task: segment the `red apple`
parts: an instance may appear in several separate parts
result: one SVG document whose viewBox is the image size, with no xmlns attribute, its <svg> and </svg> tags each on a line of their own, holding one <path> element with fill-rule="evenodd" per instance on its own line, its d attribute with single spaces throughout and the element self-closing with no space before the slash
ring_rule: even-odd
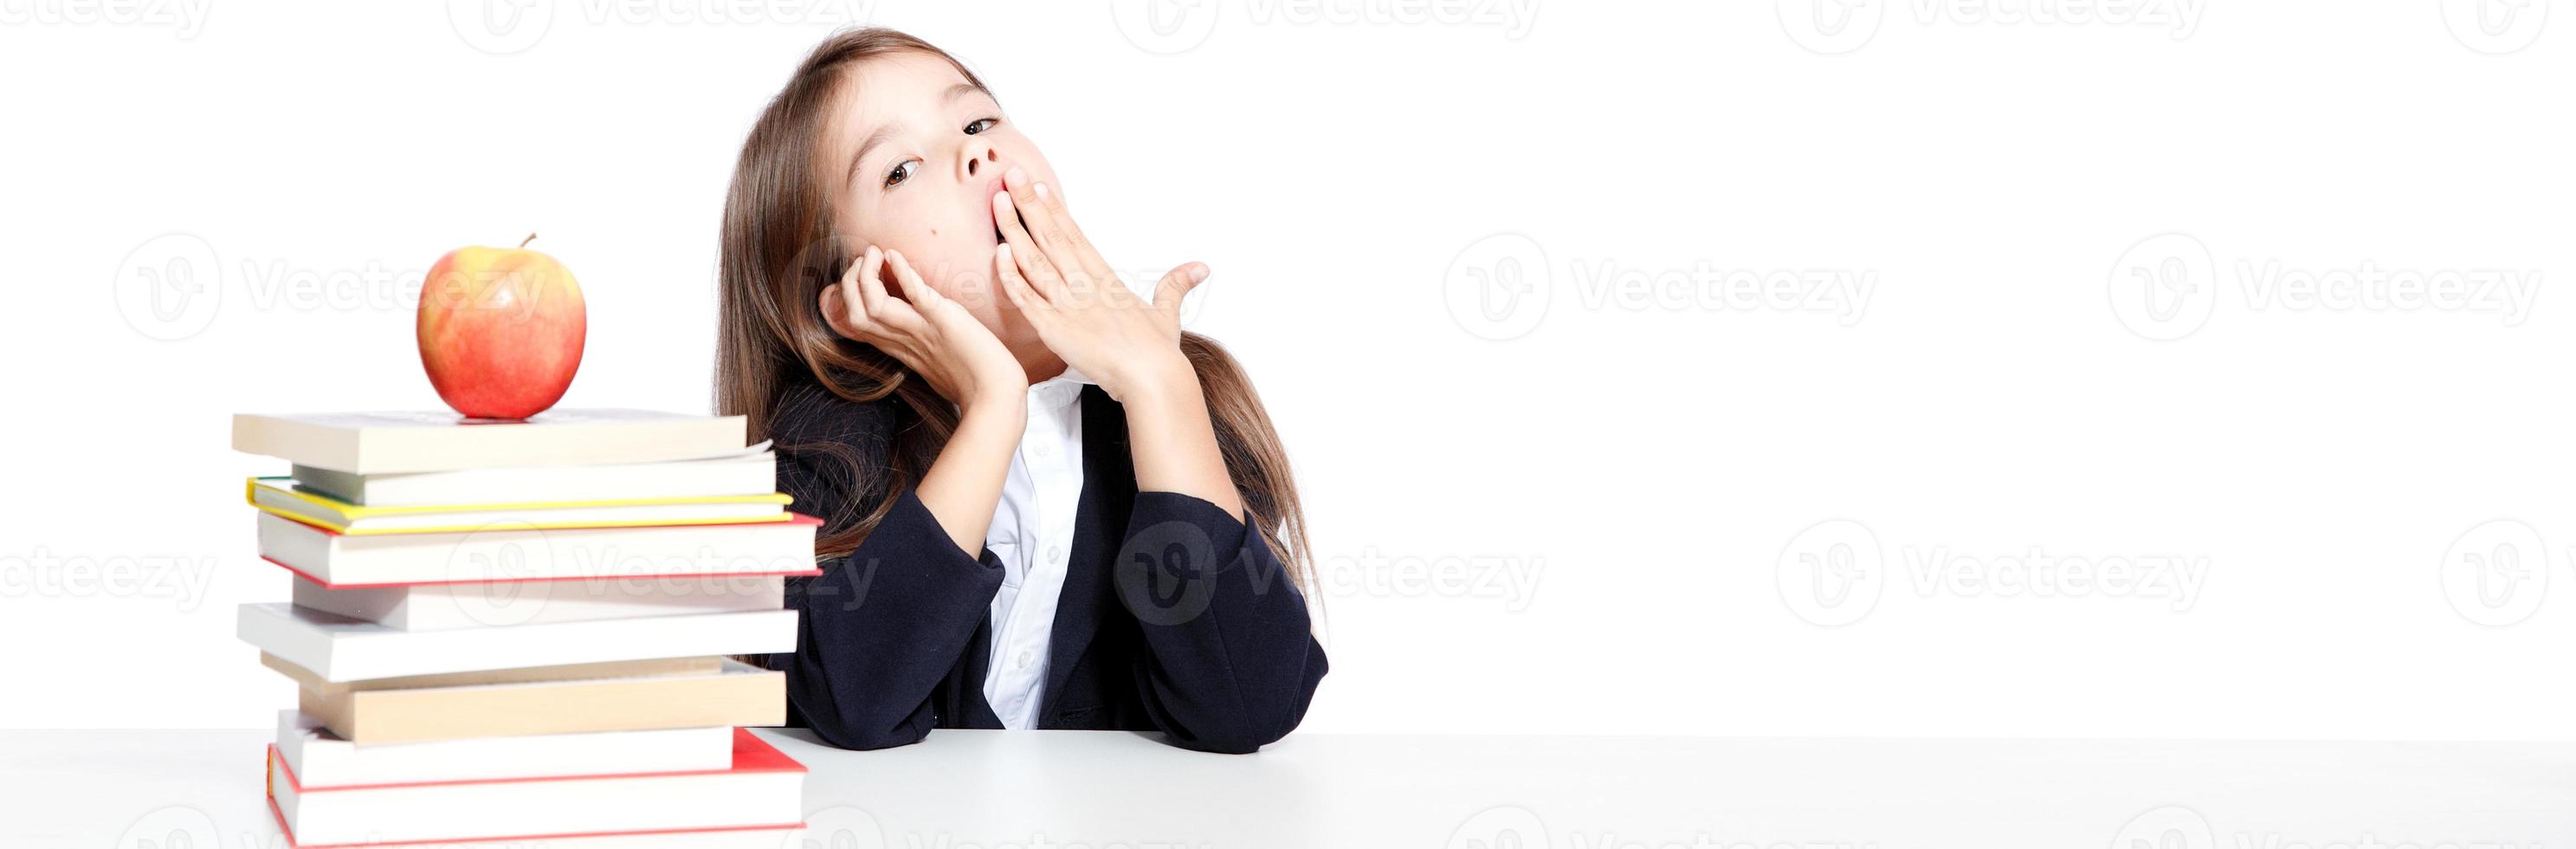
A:
<svg viewBox="0 0 2576 849">
<path fill-rule="evenodd" d="M 551 407 L 563 396 L 580 364 L 586 335 L 586 316 L 582 295 L 572 274 L 552 256 L 525 248 L 526 240 L 516 248 L 465 247 L 447 253 L 432 267 L 423 283 L 416 330 L 422 363 L 434 388 L 448 405 L 468 417 L 521 420 Z"/>
</svg>

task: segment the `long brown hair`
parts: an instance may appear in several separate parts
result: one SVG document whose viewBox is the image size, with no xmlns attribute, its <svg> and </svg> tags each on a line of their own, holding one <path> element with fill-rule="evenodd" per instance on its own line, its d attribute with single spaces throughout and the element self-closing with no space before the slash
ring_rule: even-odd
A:
<svg viewBox="0 0 2576 849">
<path fill-rule="evenodd" d="M 738 160 L 723 213 L 719 275 L 720 309 L 715 399 L 719 414 L 747 416 L 751 441 L 768 439 L 776 404 L 800 371 L 840 398 L 865 403 L 893 396 L 917 415 L 922 425 L 897 429 L 889 458 L 859 458 L 840 445 L 778 446 L 831 454 L 847 464 L 863 487 L 886 492 L 850 522 L 826 515 L 830 532 L 816 542 L 818 557 L 836 557 L 854 550 L 892 507 L 899 493 L 917 483 L 959 423 L 958 409 L 888 353 L 837 335 L 825 322 L 817 304 L 823 287 L 839 280 L 855 257 L 834 234 L 825 191 L 813 169 L 823 121 L 845 70 L 873 58 L 910 53 L 943 58 L 979 90 L 984 82 L 951 55 L 915 37 L 888 28 L 839 31 L 813 49 L 755 121 Z M 1297 586 L 1311 573 L 1304 517 L 1284 449 L 1250 380 L 1229 353 L 1209 337 L 1184 331 L 1179 345 L 1196 372 L 1231 480 L 1264 539 Z"/>
</svg>

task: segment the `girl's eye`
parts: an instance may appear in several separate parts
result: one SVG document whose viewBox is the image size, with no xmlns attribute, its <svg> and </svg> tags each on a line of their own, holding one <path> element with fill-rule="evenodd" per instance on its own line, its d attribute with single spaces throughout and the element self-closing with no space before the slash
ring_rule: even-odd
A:
<svg viewBox="0 0 2576 849">
<path fill-rule="evenodd" d="M 964 129 L 964 133 L 968 135 L 974 135 L 999 123 L 997 119 L 989 118 L 983 118 L 970 123 Z"/>
<path fill-rule="evenodd" d="M 884 179 L 883 187 L 891 188 L 907 180 L 912 172 L 920 163 L 916 160 L 907 160 L 898 164 L 888 172 Z"/>
</svg>

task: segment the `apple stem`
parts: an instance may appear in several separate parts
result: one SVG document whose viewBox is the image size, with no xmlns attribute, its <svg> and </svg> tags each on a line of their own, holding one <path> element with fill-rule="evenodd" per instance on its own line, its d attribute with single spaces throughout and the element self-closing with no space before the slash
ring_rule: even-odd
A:
<svg viewBox="0 0 2576 849">
<path fill-rule="evenodd" d="M 537 237 L 537 234 L 531 232 L 518 246 L 519 248 L 523 248 Z"/>
</svg>

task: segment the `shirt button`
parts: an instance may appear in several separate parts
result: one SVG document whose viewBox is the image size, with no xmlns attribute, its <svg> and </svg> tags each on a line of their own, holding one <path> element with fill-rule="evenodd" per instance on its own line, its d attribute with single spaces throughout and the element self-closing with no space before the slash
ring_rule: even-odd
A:
<svg viewBox="0 0 2576 849">
<path fill-rule="evenodd" d="M 1054 452 L 1053 445 L 1041 443 L 1033 448 L 1033 453 L 1037 456 L 1042 457 L 1051 457 Z"/>
<path fill-rule="evenodd" d="M 1014 664 L 1016 668 L 1023 670 L 1029 669 L 1034 660 L 1033 653 L 1025 650 L 1017 654 L 1014 660 Z"/>
<path fill-rule="evenodd" d="M 1050 561 L 1059 561 L 1064 559 L 1065 555 L 1063 547 L 1060 544 L 1055 546 L 1050 546 L 1047 550 L 1047 556 Z"/>
</svg>

